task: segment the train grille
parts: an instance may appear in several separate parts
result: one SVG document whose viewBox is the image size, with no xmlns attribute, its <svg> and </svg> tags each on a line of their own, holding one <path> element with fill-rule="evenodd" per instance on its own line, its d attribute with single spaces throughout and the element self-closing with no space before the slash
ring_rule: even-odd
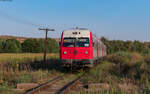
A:
<svg viewBox="0 0 150 94">
<path fill-rule="evenodd" d="M 78 51 L 76 50 L 74 50 L 74 55 L 77 55 L 78 53 Z"/>
</svg>

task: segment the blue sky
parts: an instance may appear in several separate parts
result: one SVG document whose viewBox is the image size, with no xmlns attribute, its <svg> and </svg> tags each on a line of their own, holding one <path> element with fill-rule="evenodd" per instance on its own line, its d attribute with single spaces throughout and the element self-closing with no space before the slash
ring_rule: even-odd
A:
<svg viewBox="0 0 150 94">
<path fill-rule="evenodd" d="M 39 26 L 37 25 L 40 25 L 40 27 L 47 27 L 56 29 L 56 31 L 54 32 L 49 32 L 49 37 L 60 37 L 61 32 L 65 29 L 72 28 L 77 26 L 90 29 L 93 32 L 99 37 L 104 36 L 110 39 L 132 40 L 149 41 L 150 41 L 150 36 L 149 38 L 150 32 L 150 0 L 12 0 L 11 2 L 9 1 L 0 1 L 0 35 L 11 35 L 15 36 L 36 37 L 44 37 L 44 32 L 38 30 Z"/>
</svg>

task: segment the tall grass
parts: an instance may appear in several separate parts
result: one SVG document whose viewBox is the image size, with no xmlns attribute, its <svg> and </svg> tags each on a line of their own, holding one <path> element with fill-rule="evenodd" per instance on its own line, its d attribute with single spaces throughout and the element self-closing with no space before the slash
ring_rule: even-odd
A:
<svg viewBox="0 0 150 94">
<path fill-rule="evenodd" d="M 88 90 L 83 90 L 76 92 L 78 91 L 72 91 L 68 94 L 149 94 L 149 91 L 148 90 L 142 91 L 139 90 L 135 91 L 126 91 L 118 88 L 114 88 L 112 87 L 111 89 L 107 90 L 104 88 L 99 89 L 101 90 L 96 90 L 95 88 Z"/>
<path fill-rule="evenodd" d="M 1 53 L 0 56 L 0 62 L 12 62 L 14 60 L 18 60 L 23 61 L 27 59 L 33 60 L 37 59 L 35 60 L 42 60 L 43 58 L 43 53 L 14 53 L 16 54 L 10 53 Z M 56 53 L 52 53 L 54 54 L 47 54 L 47 59 L 54 57 L 58 58 L 58 54 Z"/>
<path fill-rule="evenodd" d="M 121 91 L 129 91 L 129 90 L 133 91 L 133 94 L 135 94 L 141 90 L 147 94 L 148 91 L 149 93 L 150 88 L 150 56 L 144 56 L 138 53 L 137 53 L 120 52 L 113 54 L 106 56 L 103 62 L 100 62 L 100 63 L 96 68 L 92 69 L 82 81 L 84 84 L 97 83 L 104 83 L 108 84 L 114 88 L 111 89 L 117 89 L 118 87 Z M 109 93 L 110 91 L 108 90 L 106 94 L 113 94 L 113 93 Z M 123 93 L 121 93 L 122 94 L 126 94 L 127 92 Z M 116 94 L 120 94 L 120 93 L 114 93 Z M 142 93 L 137 93 L 140 94 Z M 102 94 L 104 94 L 103 92 Z"/>
<path fill-rule="evenodd" d="M 16 93 L 16 91 L 12 91 L 12 89 L 16 88 L 16 85 L 19 83 L 41 83 L 46 81 L 44 80 L 54 79 L 52 78 L 62 73 L 57 70 L 54 70 L 59 67 L 57 63 L 59 63 L 59 61 L 58 59 L 59 55 L 57 54 L 47 54 L 47 61 L 45 62 L 43 62 L 43 54 L 41 53 L 42 54 L 37 53 L 33 54 L 29 53 L 19 54 L 12 54 L 6 53 L 8 54 L 0 54 L 0 94 L 6 94 L 12 92 L 14 92 L 10 94 Z"/>
</svg>

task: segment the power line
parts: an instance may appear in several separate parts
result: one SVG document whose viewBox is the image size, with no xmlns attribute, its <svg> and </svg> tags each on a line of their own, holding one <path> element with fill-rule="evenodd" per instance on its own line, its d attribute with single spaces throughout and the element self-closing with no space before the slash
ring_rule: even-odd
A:
<svg viewBox="0 0 150 94">
<path fill-rule="evenodd" d="M 27 25 L 31 26 L 40 27 L 40 25 L 34 23 L 27 20 L 20 19 L 13 16 L 1 10 L 0 11 L 0 16 L 8 20 L 18 23 Z"/>
</svg>

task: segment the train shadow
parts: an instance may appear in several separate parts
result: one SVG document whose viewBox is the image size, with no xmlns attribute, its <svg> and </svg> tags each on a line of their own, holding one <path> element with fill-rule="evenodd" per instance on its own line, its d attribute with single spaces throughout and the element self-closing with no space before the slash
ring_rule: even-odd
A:
<svg viewBox="0 0 150 94">
<path fill-rule="evenodd" d="M 47 70 L 54 70 L 65 73 L 78 73 L 83 69 L 80 67 L 64 67 L 62 61 L 59 59 L 50 59 L 44 62 L 45 61 L 35 61 L 30 63 L 30 69 L 35 70 L 40 70 L 38 69 Z"/>
<path fill-rule="evenodd" d="M 63 71 L 64 70 L 62 66 L 61 68 L 62 63 L 60 59 L 49 59 L 45 61 L 35 61 L 30 63 L 30 66 L 32 70 L 40 70 L 38 69 L 47 70 L 54 70 L 54 69 L 59 71 Z"/>
</svg>

